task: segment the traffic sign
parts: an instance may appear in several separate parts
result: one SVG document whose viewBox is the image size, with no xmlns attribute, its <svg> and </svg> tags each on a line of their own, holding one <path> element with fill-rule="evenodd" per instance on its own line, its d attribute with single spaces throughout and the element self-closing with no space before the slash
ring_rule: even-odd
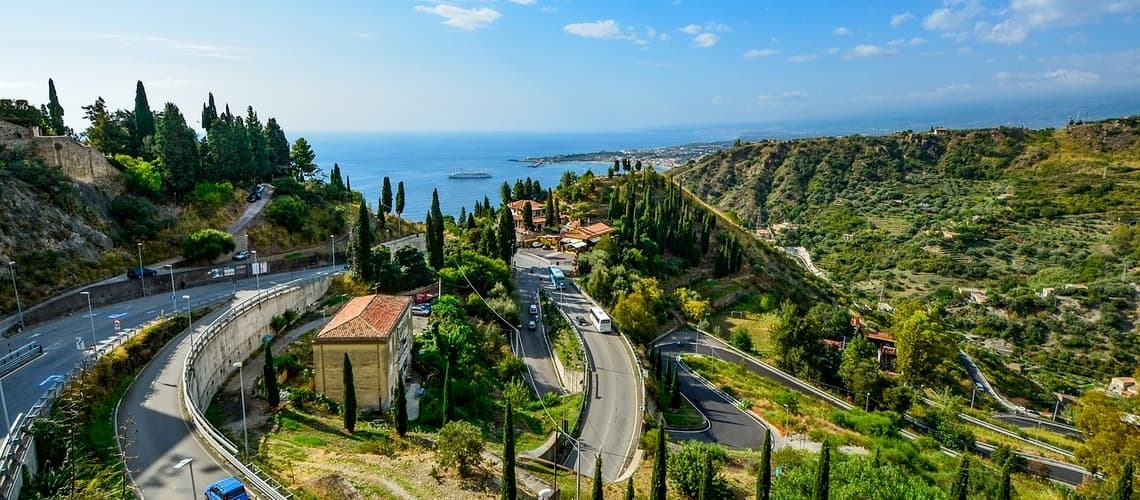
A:
<svg viewBox="0 0 1140 500">
<path fill-rule="evenodd" d="M 119 319 L 115 319 L 114 322 L 114 327 L 116 331 L 119 331 L 120 329 L 121 324 Z"/>
<path fill-rule="evenodd" d="M 176 301 L 176 295 L 172 294 L 170 297 L 171 301 L 174 302 Z"/>
</svg>

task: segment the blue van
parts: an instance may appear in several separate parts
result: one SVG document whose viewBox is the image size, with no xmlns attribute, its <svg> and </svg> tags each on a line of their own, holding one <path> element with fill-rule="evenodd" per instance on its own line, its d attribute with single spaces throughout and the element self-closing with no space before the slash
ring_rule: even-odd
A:
<svg viewBox="0 0 1140 500">
<path fill-rule="evenodd" d="M 251 500 L 245 489 L 243 484 L 235 477 L 232 476 L 213 483 L 206 488 L 204 497 L 208 500 Z"/>
</svg>

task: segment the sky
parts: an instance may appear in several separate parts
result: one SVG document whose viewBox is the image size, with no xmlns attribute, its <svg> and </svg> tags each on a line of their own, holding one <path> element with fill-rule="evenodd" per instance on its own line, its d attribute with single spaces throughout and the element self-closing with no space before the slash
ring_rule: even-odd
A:
<svg viewBox="0 0 1140 500">
<path fill-rule="evenodd" d="M 5 28 L 0 33 L 0 97 L 47 102 L 46 79 L 54 78 L 70 126 L 84 129 L 81 107 L 102 96 L 112 108 L 132 108 L 135 80 L 143 80 L 153 109 L 174 101 L 196 127 L 207 91 L 237 112 L 252 104 L 262 118 L 277 117 L 287 131 L 599 131 L 726 123 L 752 123 L 836 115 L 872 115 L 890 110 L 1054 96 L 1075 97 L 1136 92 L 1140 87 L 1140 0 L 741 1 L 654 0 L 632 1 L 506 0 L 211 1 L 178 2 L 105 0 L 100 2 L 57 0 L 48 9 L 38 2 L 7 2 Z"/>
</svg>

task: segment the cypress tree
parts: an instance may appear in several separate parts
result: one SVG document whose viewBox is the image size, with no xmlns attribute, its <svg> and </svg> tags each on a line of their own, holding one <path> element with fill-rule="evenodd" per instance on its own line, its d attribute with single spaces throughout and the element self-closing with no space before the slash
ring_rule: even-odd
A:
<svg viewBox="0 0 1140 500">
<path fill-rule="evenodd" d="M 766 429 L 764 446 L 758 471 L 756 493 L 756 500 L 769 500 L 771 488 L 771 467 L 772 437 L 770 429 Z"/>
<path fill-rule="evenodd" d="M 269 151 L 263 126 L 255 110 L 250 105 L 247 109 L 246 125 L 247 139 L 250 151 L 251 173 L 256 180 L 268 180 L 272 175 L 269 158 Z M 343 190 L 343 185 L 339 185 L 338 190 Z"/>
<path fill-rule="evenodd" d="M 673 376 L 669 383 L 669 408 L 681 408 L 681 384 L 677 384 L 677 371 L 679 368 L 675 362 L 673 365 Z"/>
<path fill-rule="evenodd" d="M 653 469 L 651 500 L 667 500 L 666 468 L 667 462 L 667 450 L 665 436 L 666 432 L 664 426 L 663 417 L 659 417 L 657 444 Z"/>
<path fill-rule="evenodd" d="M 48 87 L 49 85 L 49 103 L 47 107 L 47 127 L 52 135 L 69 135 L 70 131 L 65 125 L 63 120 L 64 110 L 59 101 L 58 96 L 53 79 L 49 78 Z"/>
<path fill-rule="evenodd" d="M 513 219 L 508 206 L 503 204 L 499 212 L 498 229 L 497 234 L 498 236 L 497 247 L 500 259 L 510 265 L 514 253 L 515 233 Z"/>
<path fill-rule="evenodd" d="M 265 131 L 266 141 L 269 151 L 269 160 L 271 165 L 279 169 L 288 166 L 290 162 L 290 145 L 283 130 L 275 118 L 271 118 L 267 121 Z"/>
<path fill-rule="evenodd" d="M 357 405 L 353 374 L 351 362 L 346 352 L 343 359 L 343 368 L 344 402 L 343 406 L 344 416 L 344 427 L 350 434 L 354 433 L 357 415 Z"/>
<path fill-rule="evenodd" d="M 698 489 L 698 500 L 708 500 L 713 494 L 713 477 L 714 479 L 712 457 L 707 452 L 704 456 L 704 460 L 702 466 L 702 473 L 701 482 Z"/>
<path fill-rule="evenodd" d="M 268 404 L 272 407 L 276 407 L 279 403 L 280 395 L 277 382 L 277 377 L 274 362 L 274 357 L 271 350 L 271 344 L 266 343 L 264 347 L 265 355 L 263 376 L 264 380 L 267 399 Z"/>
<path fill-rule="evenodd" d="M 432 246 L 428 248 L 429 252 L 429 265 L 434 269 L 438 270 L 444 268 L 444 223 L 439 201 L 438 189 L 433 189 L 431 209 L 430 213 L 431 219 L 428 229 L 432 234 Z"/>
<path fill-rule="evenodd" d="M 997 500 L 1010 500 L 1012 495 L 1011 474 L 1011 465 L 1012 459 L 1007 459 L 1003 465 L 1001 471 L 1002 476 L 999 485 Z"/>
<path fill-rule="evenodd" d="M 217 110 L 212 92 L 209 92 L 208 97 L 208 103 L 204 103 L 201 118 L 201 123 L 204 130 L 208 132 L 214 122 L 216 122 L 218 117 Z"/>
<path fill-rule="evenodd" d="M 969 457 L 963 453 L 959 466 L 959 470 L 954 482 L 952 483 L 950 498 L 960 500 L 966 500 L 968 496 L 969 470 Z"/>
<path fill-rule="evenodd" d="M 387 214 L 392 212 L 393 202 L 393 192 L 390 180 L 388 176 L 384 176 L 382 181 L 381 202 L 378 211 Z"/>
<path fill-rule="evenodd" d="M 355 260 L 356 270 L 360 279 L 366 283 L 370 283 L 374 278 L 372 267 L 371 250 L 374 240 L 372 232 L 371 216 L 367 203 L 362 201 L 359 208 L 357 224 L 356 253 Z"/>
<path fill-rule="evenodd" d="M 822 444 L 819 464 L 818 466 L 815 486 L 813 490 L 813 498 L 816 500 L 827 500 L 829 497 L 829 479 L 830 457 L 830 441 L 825 438 Z"/>
<path fill-rule="evenodd" d="M 625 500 L 635 500 L 635 492 L 634 488 L 633 477 L 631 476 L 627 481 L 627 487 L 625 496 Z"/>
<path fill-rule="evenodd" d="M 155 132 L 155 125 L 154 116 L 150 107 L 143 82 L 141 80 L 136 82 L 136 91 L 134 107 L 134 120 L 135 124 L 132 136 L 132 148 L 136 156 L 142 156 L 145 138 L 149 136 L 153 136 Z"/>
<path fill-rule="evenodd" d="M 516 500 L 517 496 L 517 488 L 515 474 L 515 463 L 516 459 L 515 455 L 514 418 L 513 408 L 511 400 L 508 398 L 506 402 L 506 406 L 504 428 L 504 449 L 503 466 L 501 488 L 501 500 Z"/>
<path fill-rule="evenodd" d="M 178 108 L 172 103 L 166 103 L 164 110 L 155 135 L 154 148 L 167 192 L 177 198 L 191 191 L 196 183 L 201 165 L 198 142 L 194 131 L 189 128 Z"/>
<path fill-rule="evenodd" d="M 534 222 L 533 211 L 530 204 L 526 203 L 523 208 L 522 215 L 522 220 L 524 228 L 531 231 L 534 227 Z"/>
<path fill-rule="evenodd" d="M 399 181 L 397 187 L 395 198 L 395 212 L 398 218 L 402 220 L 402 214 L 405 207 L 405 194 L 403 181 Z M 402 238 L 402 224 L 397 220 L 398 235 Z"/>
<path fill-rule="evenodd" d="M 1123 467 L 1121 475 L 1112 499 L 1115 500 L 1131 500 L 1133 496 L 1133 486 L 1134 464 L 1132 459 L 1127 459 Z"/>
<path fill-rule="evenodd" d="M 550 191 L 547 196 L 544 209 L 546 216 L 545 226 L 552 227 L 557 225 L 554 216 L 553 195 L 553 191 Z"/>
<path fill-rule="evenodd" d="M 511 187 L 505 180 L 500 187 L 500 195 L 502 200 L 502 204 L 506 205 L 512 201 L 511 196 Z"/>
<path fill-rule="evenodd" d="M 445 371 L 443 383 L 443 388 L 442 403 L 443 407 L 442 414 L 444 424 L 452 420 L 452 413 L 453 411 L 450 402 L 450 372 L 451 362 L 449 358 L 445 365 Z"/>
<path fill-rule="evenodd" d="M 602 457 L 599 452 L 596 456 L 595 463 L 593 480 L 592 499 L 595 500 L 604 500 L 604 484 L 602 478 Z"/>
<path fill-rule="evenodd" d="M 404 383 L 404 377 L 400 375 L 398 383 L 396 402 L 396 429 L 399 436 L 404 437 L 408 429 L 408 419 L 407 404 L 406 389 Z"/>
<path fill-rule="evenodd" d="M 874 451 L 873 457 L 871 463 L 872 467 L 879 467 L 881 464 L 881 447 L 876 447 Z"/>
<path fill-rule="evenodd" d="M 344 192 L 345 186 L 340 168 L 338 163 L 334 163 L 330 175 L 329 186 L 339 195 Z"/>
</svg>

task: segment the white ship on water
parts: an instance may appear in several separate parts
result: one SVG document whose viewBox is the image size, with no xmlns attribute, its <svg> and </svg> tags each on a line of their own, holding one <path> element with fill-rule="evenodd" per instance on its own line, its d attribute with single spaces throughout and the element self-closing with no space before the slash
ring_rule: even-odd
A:
<svg viewBox="0 0 1140 500">
<path fill-rule="evenodd" d="M 479 179 L 490 178 L 491 174 L 483 170 L 459 170 L 449 174 L 448 177 L 452 179 Z"/>
</svg>

